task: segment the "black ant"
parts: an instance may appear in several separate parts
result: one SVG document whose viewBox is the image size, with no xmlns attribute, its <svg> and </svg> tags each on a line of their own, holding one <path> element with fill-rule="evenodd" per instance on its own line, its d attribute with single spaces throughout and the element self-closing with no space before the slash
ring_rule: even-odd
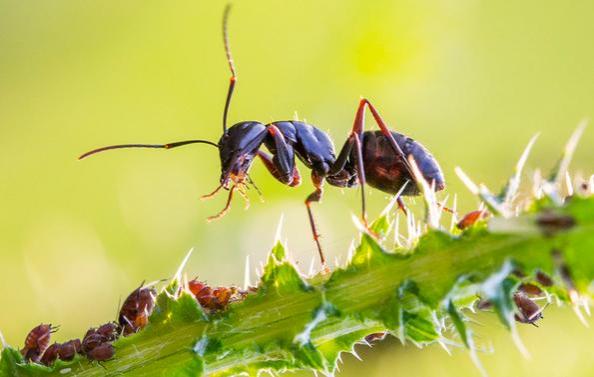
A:
<svg viewBox="0 0 594 377">
<path fill-rule="evenodd" d="M 350 188 L 360 184 L 362 197 L 362 218 L 366 223 L 366 212 L 364 186 L 368 184 L 386 193 L 407 196 L 415 196 L 420 194 L 411 165 L 407 158 L 412 158 L 418 166 L 420 172 L 436 192 L 446 187 L 442 172 L 436 160 L 424 146 L 405 135 L 391 131 L 372 104 L 366 99 L 361 99 L 350 135 L 337 156 L 332 142 L 327 134 L 314 126 L 300 121 L 282 121 L 266 124 L 256 121 L 244 121 L 227 128 L 227 119 L 230 105 L 237 78 L 236 71 L 230 48 L 227 27 L 230 5 L 226 6 L 223 18 L 223 36 L 226 55 L 231 75 L 223 113 L 223 134 L 217 143 L 206 140 L 190 140 L 157 145 L 151 144 L 126 144 L 109 146 L 93 150 L 82 155 L 80 159 L 107 150 L 125 148 L 155 148 L 170 149 L 185 145 L 197 143 L 208 144 L 218 148 L 221 162 L 221 173 L 219 185 L 214 191 L 202 198 L 211 198 L 221 189 L 230 190 L 225 207 L 216 215 L 209 217 L 209 221 L 222 217 L 229 210 L 235 190 L 245 197 L 247 184 L 254 184 L 248 174 L 255 157 L 259 157 L 269 172 L 280 182 L 291 187 L 299 185 L 301 181 L 300 173 L 295 165 L 295 155 L 299 158 L 307 168 L 312 170 L 311 177 L 315 190 L 305 200 L 312 232 L 323 266 L 325 261 L 310 203 L 321 201 L 324 180 L 333 186 Z M 364 131 L 365 111 L 368 107 L 380 129 L 379 131 Z M 406 212 L 402 199 L 398 198 L 399 207 Z M 271 155 L 259 149 L 264 145 Z"/>
</svg>

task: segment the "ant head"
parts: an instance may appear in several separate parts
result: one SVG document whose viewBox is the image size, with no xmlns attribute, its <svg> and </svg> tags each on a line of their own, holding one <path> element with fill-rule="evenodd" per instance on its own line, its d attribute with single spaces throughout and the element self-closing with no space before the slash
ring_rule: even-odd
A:
<svg viewBox="0 0 594 377">
<path fill-rule="evenodd" d="M 223 135 L 219 141 L 219 152 L 221 164 L 221 172 L 220 183 L 223 188 L 228 189 L 230 184 L 240 185 L 244 184 L 248 178 L 248 173 L 259 148 L 263 141 L 267 133 L 266 127 L 262 124 L 258 122 L 247 121 L 238 123 L 229 128 Z"/>
</svg>

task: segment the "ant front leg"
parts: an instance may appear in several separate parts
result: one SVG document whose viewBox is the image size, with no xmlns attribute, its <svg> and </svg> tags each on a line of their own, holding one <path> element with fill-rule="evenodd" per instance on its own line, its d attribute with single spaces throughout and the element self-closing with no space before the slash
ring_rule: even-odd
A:
<svg viewBox="0 0 594 377">
<path fill-rule="evenodd" d="M 258 156 L 263 163 L 266 168 L 272 176 L 280 182 L 287 185 L 291 187 L 295 187 L 301 184 L 301 177 L 299 171 L 296 167 L 293 167 L 293 171 L 291 175 L 290 183 L 288 183 L 286 178 L 287 174 L 281 171 L 274 161 L 273 157 L 262 151 L 258 151 Z"/>
<path fill-rule="evenodd" d="M 301 180 L 300 174 L 295 165 L 295 161 L 293 147 L 287 143 L 282 133 L 273 123 L 267 126 L 268 134 L 264 142 L 268 149 L 272 152 L 273 157 L 264 152 L 258 150 L 257 154 L 269 172 L 280 182 L 289 186 L 294 187 L 299 185 Z"/>
</svg>

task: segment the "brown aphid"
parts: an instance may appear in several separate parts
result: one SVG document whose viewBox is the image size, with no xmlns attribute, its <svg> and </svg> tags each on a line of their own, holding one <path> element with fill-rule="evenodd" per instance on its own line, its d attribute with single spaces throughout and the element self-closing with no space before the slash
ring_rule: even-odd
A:
<svg viewBox="0 0 594 377">
<path fill-rule="evenodd" d="M 545 235 L 552 236 L 561 231 L 565 231 L 573 228 L 576 224 L 575 219 L 571 216 L 563 215 L 550 211 L 541 213 L 537 218 L 536 221 L 537 224 Z"/>
<path fill-rule="evenodd" d="M 486 299 L 479 299 L 477 303 L 476 304 L 477 309 L 482 310 L 488 310 L 492 308 L 493 306 L 492 302 Z"/>
<path fill-rule="evenodd" d="M 365 341 L 368 343 L 373 343 L 381 341 L 385 339 L 388 333 L 386 332 L 378 332 L 380 333 L 375 333 L 368 335 L 365 337 Z"/>
<path fill-rule="evenodd" d="M 94 348 L 86 354 L 86 355 L 89 360 L 98 361 L 100 362 L 109 360 L 113 357 L 115 353 L 115 349 L 111 343 L 107 342 L 108 343 L 103 343 Z"/>
<path fill-rule="evenodd" d="M 525 294 L 529 296 L 540 296 L 544 293 L 543 292 L 541 288 L 533 284 L 527 283 L 523 283 L 518 287 L 518 291 Z"/>
<path fill-rule="evenodd" d="M 39 362 L 43 354 L 48 348 L 50 341 L 51 333 L 52 333 L 58 330 L 50 324 L 40 324 L 29 332 L 26 338 L 24 348 L 20 351 L 26 361 Z"/>
<path fill-rule="evenodd" d="M 192 293 L 203 308 L 214 311 L 217 310 L 223 310 L 228 306 L 230 302 L 240 300 L 244 298 L 247 293 L 242 291 L 235 287 L 223 287 L 213 288 L 204 283 L 197 280 L 198 279 L 194 279 L 188 283 L 188 288 Z"/>
<path fill-rule="evenodd" d="M 102 344 L 106 342 L 106 339 L 101 335 L 95 332 L 88 332 L 83 339 L 81 346 L 81 350 L 83 354 L 87 354 Z M 92 330 L 97 331 L 94 329 L 90 329 Z"/>
<path fill-rule="evenodd" d="M 545 287 L 549 287 L 553 286 L 553 281 L 551 277 L 545 273 L 541 271 L 538 271 L 536 274 L 536 279 L 538 283 Z"/>
<path fill-rule="evenodd" d="M 542 314 L 543 309 L 526 295 L 520 292 L 516 292 L 513 297 L 515 303 L 518 310 L 518 313 L 515 314 L 515 320 L 520 323 L 531 324 L 537 326 L 535 322 L 544 317 Z"/>
<path fill-rule="evenodd" d="M 60 345 L 58 349 L 58 358 L 62 360 L 68 361 L 73 359 L 77 353 L 81 353 L 82 345 L 80 339 L 74 339 L 66 342 Z"/>
<path fill-rule="evenodd" d="M 464 230 L 472 226 L 477 222 L 488 217 L 489 213 L 488 211 L 483 209 L 484 210 L 478 210 L 472 211 L 468 213 L 457 223 L 457 227 L 461 230 Z"/>
<path fill-rule="evenodd" d="M 114 322 L 109 322 L 105 324 L 100 326 L 96 331 L 98 334 L 105 338 L 106 341 L 115 341 L 118 337 L 120 333 L 120 325 Z"/>
<path fill-rule="evenodd" d="M 57 343 L 54 343 L 48 347 L 43 354 L 40 361 L 43 365 L 49 366 L 53 364 L 57 359 L 58 357 L 58 353 L 61 345 Z"/>
<path fill-rule="evenodd" d="M 154 288 L 141 286 L 132 292 L 125 300 L 120 310 L 118 322 L 122 329 L 124 336 L 126 336 L 136 332 L 145 327 L 148 323 L 148 319 L 154 308 L 155 304 L 155 298 L 157 293 Z"/>
</svg>

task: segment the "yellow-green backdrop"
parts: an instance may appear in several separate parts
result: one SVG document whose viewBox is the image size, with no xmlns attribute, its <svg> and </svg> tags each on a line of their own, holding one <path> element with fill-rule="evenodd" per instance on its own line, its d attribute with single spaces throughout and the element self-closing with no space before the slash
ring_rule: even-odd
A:
<svg viewBox="0 0 594 377">
<path fill-rule="evenodd" d="M 81 162 L 75 156 L 93 147 L 122 142 L 165 142 L 198 137 L 216 140 L 221 133 L 221 114 L 228 76 L 220 35 L 223 1 L 0 1 L 0 329 L 10 344 L 20 345 L 28 329 L 42 321 L 61 325 L 58 340 L 81 335 L 87 326 L 114 318 L 118 300 L 142 281 L 169 277 L 187 250 L 196 249 L 187 269 L 213 284 L 242 283 L 246 255 L 256 267 L 269 251 L 281 212 L 285 218 L 284 236 L 300 265 L 306 267 L 315 253 L 302 201 L 311 190 L 306 170 L 302 187 L 289 189 L 275 182 L 258 163 L 252 174 L 265 195 L 264 204 L 255 195 L 247 212 L 239 199 L 225 219 L 207 225 L 205 218 L 222 208 L 224 197 L 201 203 L 198 198 L 218 184 L 218 155 L 206 145 L 170 151 L 118 151 Z M 452 173 L 459 164 L 474 178 L 496 188 L 503 183 L 530 135 L 542 133 L 526 170 L 552 166 L 570 132 L 582 118 L 594 115 L 594 1 L 489 1 L 483 0 L 303 1 L 242 0 L 235 3 L 229 29 L 240 78 L 230 115 L 231 121 L 256 119 L 264 122 L 301 117 L 329 132 L 338 146 L 346 138 L 360 96 L 371 98 L 394 128 L 423 142 L 440 161 L 449 182 L 449 195 L 458 193 L 460 209 L 469 210 L 478 205 Z M 522 327 L 521 333 L 534 358 L 522 359 L 503 330 L 488 316 L 479 317 L 484 326 L 477 325 L 481 343 L 492 341 L 497 352 L 481 356 L 492 376 L 594 376 L 594 332 L 579 325 L 569 310 L 549 309 L 540 328 Z M 457 349 L 451 358 L 438 348 L 422 351 L 388 342 L 373 352 L 366 352 L 363 364 L 347 357 L 343 375 L 477 376 L 465 352 Z M 315 207 L 329 259 L 344 256 L 355 233 L 350 214 L 359 210 L 358 191 L 329 188 L 323 203 Z M 594 173 L 594 130 L 588 129 L 572 166 L 572 172 Z M 386 195 L 376 191 L 370 193 L 370 212 L 377 214 L 387 201 Z"/>
</svg>

